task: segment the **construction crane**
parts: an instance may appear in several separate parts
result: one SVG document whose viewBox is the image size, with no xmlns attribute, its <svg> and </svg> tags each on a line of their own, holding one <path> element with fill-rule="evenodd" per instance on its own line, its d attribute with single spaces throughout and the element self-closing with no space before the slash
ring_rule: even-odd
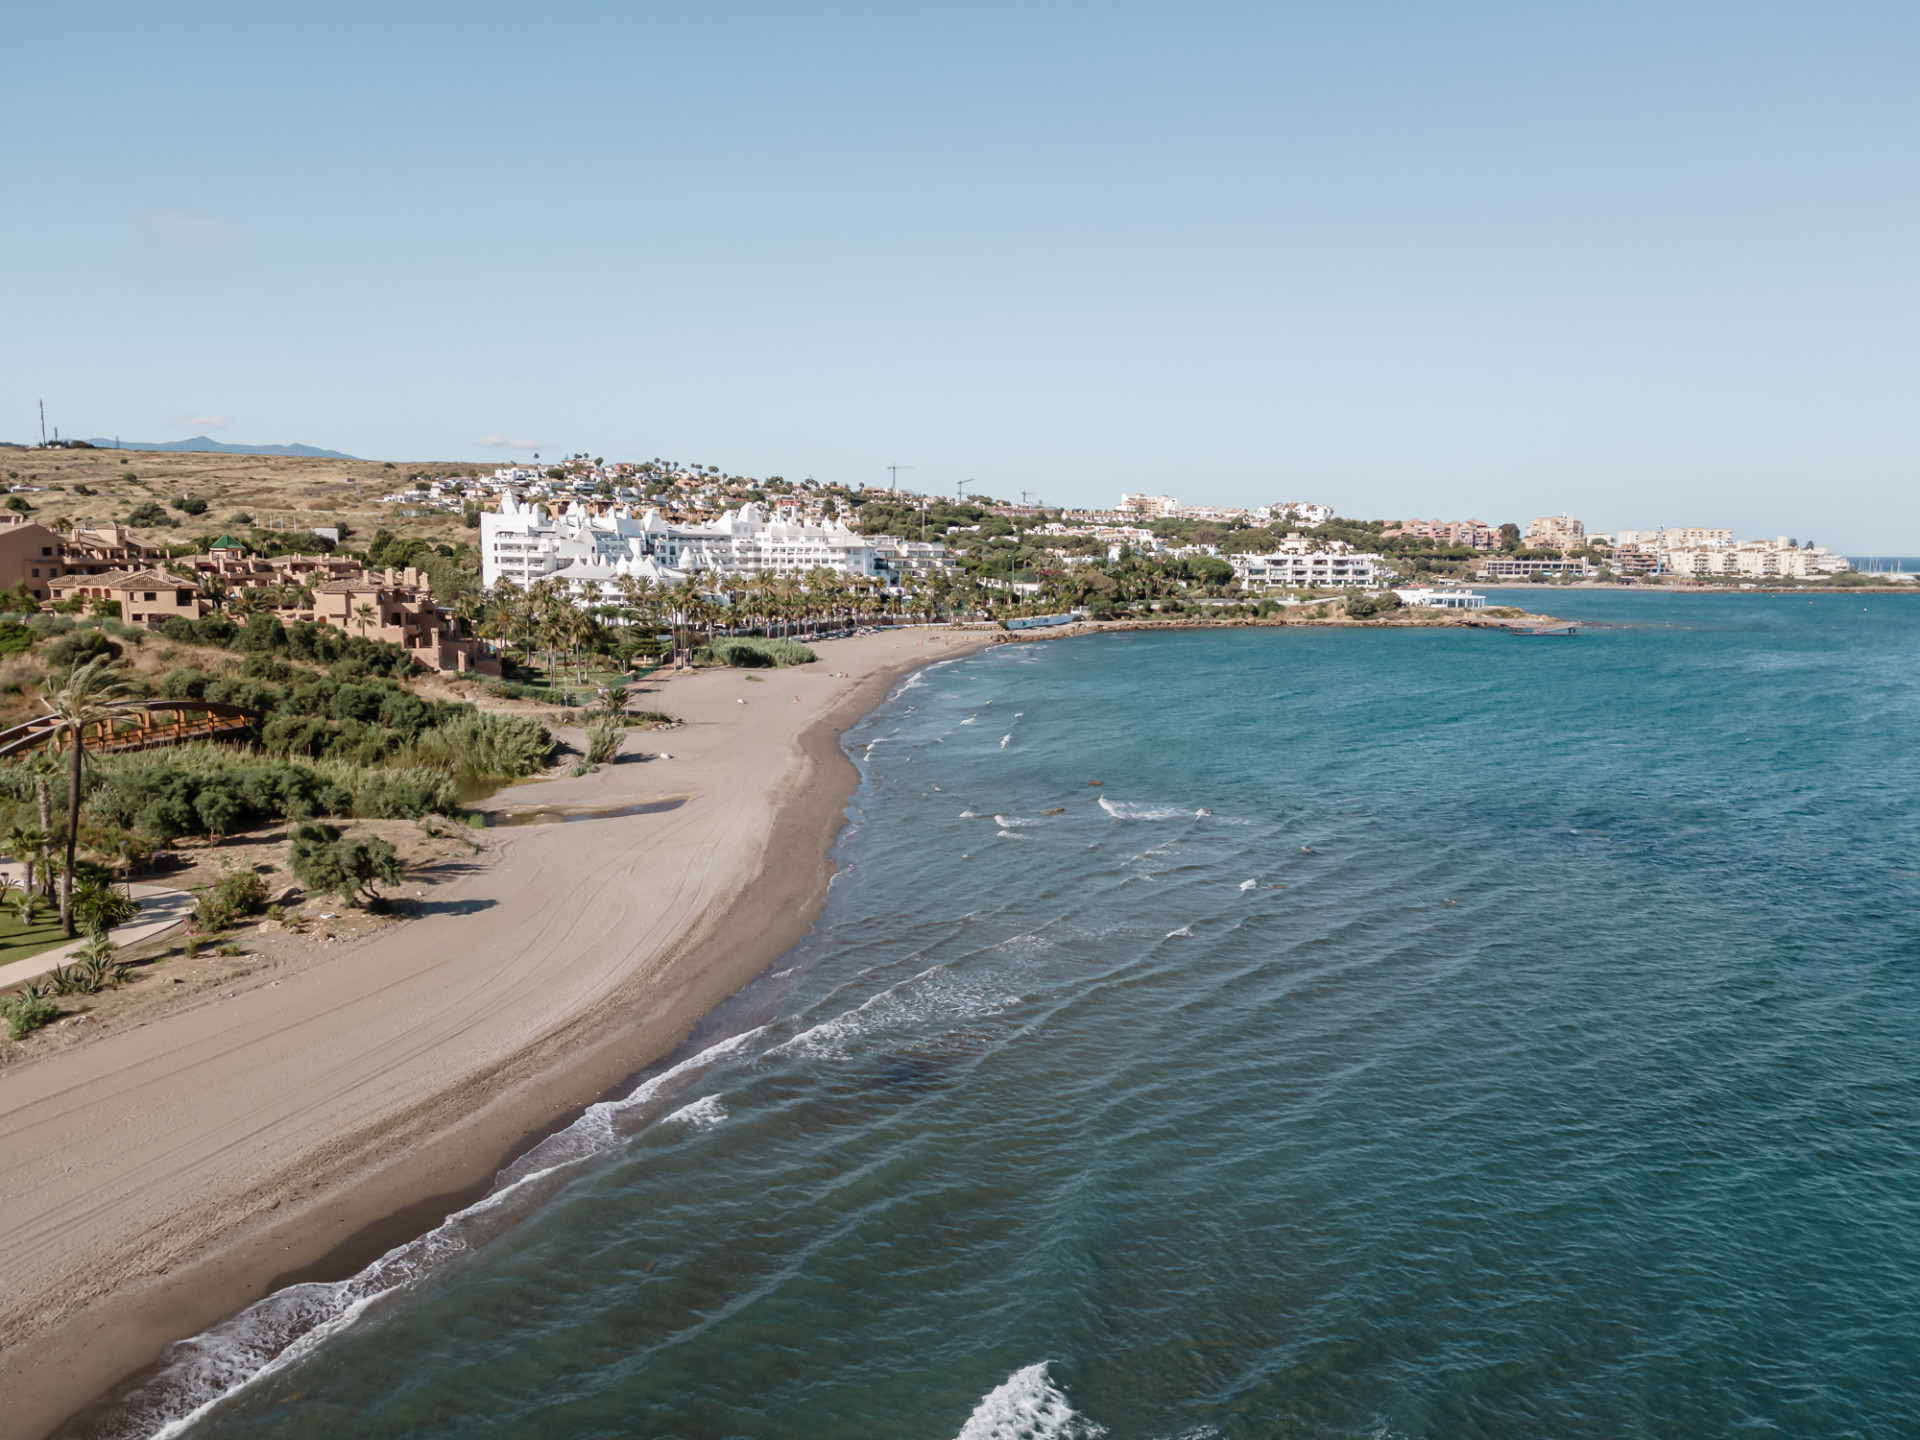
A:
<svg viewBox="0 0 1920 1440">
<path fill-rule="evenodd" d="M 886 467 L 891 475 L 890 490 L 897 493 L 897 475 L 900 470 L 905 469 L 910 470 L 917 467 L 909 465 L 891 464 Z"/>
</svg>

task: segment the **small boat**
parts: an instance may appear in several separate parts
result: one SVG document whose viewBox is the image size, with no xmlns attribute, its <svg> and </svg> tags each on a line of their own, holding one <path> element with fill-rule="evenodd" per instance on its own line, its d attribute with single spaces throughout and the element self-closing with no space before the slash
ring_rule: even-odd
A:
<svg viewBox="0 0 1920 1440">
<path fill-rule="evenodd" d="M 1570 621 L 1536 624 L 1512 624 L 1504 627 L 1508 634 L 1519 636 L 1573 636 L 1579 633 L 1579 623 Z"/>
</svg>

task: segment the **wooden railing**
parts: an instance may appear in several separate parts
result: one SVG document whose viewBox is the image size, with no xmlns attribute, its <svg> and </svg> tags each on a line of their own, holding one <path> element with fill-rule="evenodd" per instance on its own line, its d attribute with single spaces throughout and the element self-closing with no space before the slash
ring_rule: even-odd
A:
<svg viewBox="0 0 1920 1440">
<path fill-rule="evenodd" d="M 194 741 L 238 738 L 260 720 L 259 713 L 234 706 L 200 701 L 153 701 L 139 711 L 86 726 L 82 738 L 83 748 L 97 753 L 113 753 L 165 747 Z M 50 717 L 42 717 L 0 732 L 0 758 L 38 750 L 63 750 L 66 742 L 66 729 Z"/>
</svg>

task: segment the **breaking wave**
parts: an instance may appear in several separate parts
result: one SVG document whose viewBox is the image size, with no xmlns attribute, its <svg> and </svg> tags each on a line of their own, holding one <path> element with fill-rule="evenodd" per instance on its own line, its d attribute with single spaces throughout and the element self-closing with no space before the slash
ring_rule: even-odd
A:
<svg viewBox="0 0 1920 1440">
<path fill-rule="evenodd" d="M 1005 1381 L 981 1399 L 955 1440 L 1091 1440 L 1106 1433 L 1105 1429 L 1075 1411 L 1065 1395 L 1049 1378 L 1046 1361 L 1016 1371 Z"/>
<path fill-rule="evenodd" d="M 302 1358 L 328 1338 L 352 1326 L 375 1302 L 415 1285 L 454 1258 L 479 1248 L 517 1224 L 570 1180 L 575 1167 L 636 1135 L 695 1077 L 747 1046 L 767 1029 L 763 1025 L 722 1041 L 643 1083 L 623 1099 L 591 1105 L 574 1124 L 549 1137 L 498 1174 L 489 1195 L 450 1216 L 429 1233 L 396 1247 L 345 1281 L 289 1285 L 204 1332 L 168 1347 L 157 1374 L 122 1399 L 92 1432 L 103 1440 L 169 1439 L 178 1436 L 219 1403 Z M 720 1113 L 700 1112 L 709 1101 L 696 1102 L 671 1116 L 695 1123 L 717 1123 L 726 1116 L 716 1097 L 708 1097 Z"/>
<path fill-rule="evenodd" d="M 1191 818 L 1195 812 L 1175 806 L 1157 806 L 1134 802 L 1118 802 L 1101 795 L 1098 800 L 1099 806 L 1114 818 L 1126 820 L 1163 820 L 1179 818 Z"/>
</svg>

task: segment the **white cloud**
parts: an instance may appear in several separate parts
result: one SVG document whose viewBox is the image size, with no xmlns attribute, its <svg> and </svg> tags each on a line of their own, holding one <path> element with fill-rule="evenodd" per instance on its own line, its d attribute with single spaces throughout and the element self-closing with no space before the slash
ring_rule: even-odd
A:
<svg viewBox="0 0 1920 1440">
<path fill-rule="evenodd" d="M 132 257 L 136 265 L 151 272 L 172 275 L 215 273 L 230 268 L 244 256 L 244 237 L 235 226 L 214 214 L 197 210 L 168 208 L 145 211 L 138 219 L 138 237 Z"/>
<path fill-rule="evenodd" d="M 226 428 L 230 422 L 226 416 L 214 415 L 181 417 L 179 424 L 188 427 L 218 430 Z"/>
<path fill-rule="evenodd" d="M 477 443 L 483 447 L 516 450 L 534 450 L 540 442 L 530 439 L 512 439 L 499 435 L 488 435 L 481 438 Z"/>
</svg>

